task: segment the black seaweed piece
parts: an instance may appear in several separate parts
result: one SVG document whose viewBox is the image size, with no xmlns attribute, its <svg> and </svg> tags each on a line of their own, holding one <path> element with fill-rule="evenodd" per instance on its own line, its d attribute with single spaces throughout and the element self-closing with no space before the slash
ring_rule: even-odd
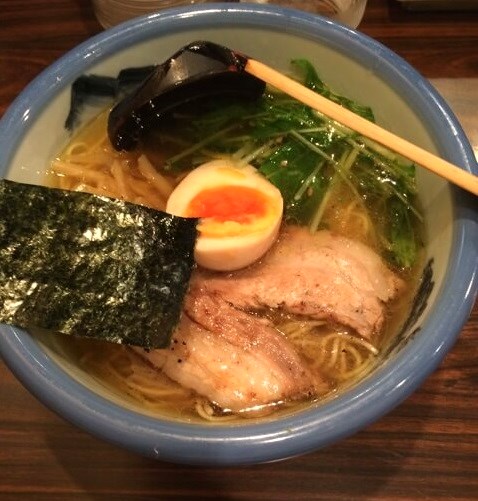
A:
<svg viewBox="0 0 478 501">
<path fill-rule="evenodd" d="M 196 229 L 197 219 L 175 217 L 156 210 L 110 198 L 0 180 L 0 321 L 28 329 L 37 328 L 138 346 L 149 349 L 166 347 L 178 322 L 194 263 L 193 253 L 197 234 Z"/>
<path fill-rule="evenodd" d="M 78 124 L 80 115 L 85 105 L 98 98 L 110 98 L 110 104 L 113 104 L 114 100 L 121 96 L 131 92 L 151 74 L 156 66 L 144 66 L 146 67 L 128 68 L 120 71 L 117 78 L 99 75 L 82 75 L 75 80 L 71 87 L 70 107 L 68 115 L 65 121 L 65 128 L 70 131 L 74 130 Z"/>
<path fill-rule="evenodd" d="M 87 101 L 93 97 L 107 97 L 114 98 L 118 92 L 118 79 L 111 77 L 92 75 L 82 75 L 74 81 L 71 88 L 70 107 L 69 113 L 65 122 L 65 128 L 68 130 L 73 130 L 78 120 L 79 115 Z"/>
<path fill-rule="evenodd" d="M 399 336 L 407 331 L 411 326 L 417 322 L 427 305 L 429 297 L 435 285 L 433 278 L 433 259 L 430 259 L 425 266 L 421 277 L 419 286 L 413 300 L 409 315 L 402 328 Z"/>
<path fill-rule="evenodd" d="M 215 96 L 227 96 L 237 99 L 251 100 L 259 98 L 265 90 L 265 82 L 243 71 L 248 59 L 226 48 L 211 42 L 198 41 L 183 48 L 162 64 L 157 66 L 147 79 L 134 92 L 127 96 L 114 107 L 110 113 L 108 123 L 108 134 L 111 142 L 115 149 L 128 151 L 135 148 L 142 134 L 170 117 L 171 112 L 179 106 L 195 101 Z"/>
<path fill-rule="evenodd" d="M 434 261 L 431 258 L 426 264 L 423 270 L 418 289 L 413 299 L 410 312 L 399 333 L 396 337 L 394 342 L 389 346 L 385 355 L 386 356 L 405 344 L 415 336 L 421 329 L 420 325 L 415 327 L 413 331 L 406 335 L 407 331 L 416 323 L 427 306 L 430 295 L 432 292 L 435 285 L 434 279 L 433 265 Z"/>
<path fill-rule="evenodd" d="M 131 87 L 137 87 L 141 83 L 155 70 L 156 66 L 154 65 L 148 65 L 150 66 L 138 67 L 134 67 L 122 69 L 118 74 L 117 78 L 118 84 L 118 89 L 122 91 L 127 90 L 131 90 Z"/>
</svg>

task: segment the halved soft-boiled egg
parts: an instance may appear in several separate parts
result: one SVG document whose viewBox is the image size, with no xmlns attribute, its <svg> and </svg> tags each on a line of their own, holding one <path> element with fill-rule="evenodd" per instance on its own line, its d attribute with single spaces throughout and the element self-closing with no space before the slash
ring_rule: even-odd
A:
<svg viewBox="0 0 478 501">
<path fill-rule="evenodd" d="M 200 217 L 198 228 L 199 234 L 195 250 L 195 261 L 202 266 L 213 270 L 230 271 L 242 268 L 256 261 L 271 247 L 277 236 L 281 222 L 283 210 L 283 201 L 280 191 L 263 176 L 251 165 L 238 165 L 231 159 L 220 159 L 203 164 L 192 171 L 179 183 L 170 196 L 165 210 L 172 214 L 185 217 Z"/>
</svg>

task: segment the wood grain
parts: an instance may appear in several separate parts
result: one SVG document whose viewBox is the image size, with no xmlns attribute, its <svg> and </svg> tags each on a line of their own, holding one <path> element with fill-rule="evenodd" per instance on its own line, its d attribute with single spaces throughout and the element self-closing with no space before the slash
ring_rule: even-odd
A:
<svg viewBox="0 0 478 501">
<path fill-rule="evenodd" d="M 455 346 L 438 369 L 419 390 L 389 414 L 365 430 L 327 449 L 282 462 L 251 467 L 217 469 L 188 467 L 144 459 L 105 443 L 74 427 L 45 408 L 21 386 L 4 365 L 0 362 L 0 500 L 6 501 L 22 499 L 43 500 L 117 500 L 134 499 L 187 500 L 313 500 L 342 501 L 397 500 L 470 501 L 478 499 L 478 304 Z M 87 0 L 0 0 L 0 115 L 29 81 L 50 63 L 83 40 L 100 31 Z M 365 17 L 360 29 L 396 51 L 428 78 L 478 78 L 478 13 L 410 13 L 402 10 L 395 1 L 369 0 Z M 466 106 L 473 108 L 478 121 L 478 104 L 471 102 Z"/>
</svg>

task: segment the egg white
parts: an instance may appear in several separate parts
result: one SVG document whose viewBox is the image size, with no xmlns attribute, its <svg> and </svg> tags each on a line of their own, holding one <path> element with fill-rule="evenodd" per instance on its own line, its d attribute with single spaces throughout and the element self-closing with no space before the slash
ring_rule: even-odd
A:
<svg viewBox="0 0 478 501">
<path fill-rule="evenodd" d="M 248 224 L 243 224 L 239 222 L 225 221 L 219 222 L 213 218 L 203 218 L 198 225 L 199 234 L 195 250 L 195 258 L 197 263 L 206 268 L 219 271 L 232 271 L 248 266 L 263 256 L 275 241 L 281 224 L 283 209 L 283 201 L 280 191 L 266 179 L 251 165 L 238 165 L 231 159 L 219 159 L 204 164 L 196 168 L 183 179 L 171 194 L 167 203 L 166 211 L 172 214 L 180 216 L 187 216 L 190 202 L 199 194 L 205 190 L 226 186 L 238 186 L 251 188 L 261 193 L 267 200 L 267 213 L 264 217 L 258 216 Z"/>
</svg>

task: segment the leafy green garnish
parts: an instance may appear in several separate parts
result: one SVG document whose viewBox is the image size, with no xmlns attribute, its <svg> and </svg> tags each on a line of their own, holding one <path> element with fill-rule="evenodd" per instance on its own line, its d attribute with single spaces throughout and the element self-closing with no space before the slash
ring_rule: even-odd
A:
<svg viewBox="0 0 478 501">
<path fill-rule="evenodd" d="M 414 227 L 411 220 L 411 215 L 404 204 L 397 198 L 390 198 L 388 201 L 388 211 L 390 222 L 388 233 L 390 244 L 390 248 L 389 252 L 393 260 L 397 260 L 399 265 L 406 268 L 413 266 L 417 255 L 419 242 L 415 236 Z"/>
<path fill-rule="evenodd" d="M 359 115 L 373 122 L 375 121 L 373 112 L 371 108 L 360 104 L 344 96 L 339 95 L 333 92 L 320 78 L 315 68 L 308 60 L 302 59 L 297 59 L 292 61 L 292 64 L 298 72 L 302 73 L 302 83 L 307 87 L 313 90 L 336 103 L 341 105 Z"/>
<path fill-rule="evenodd" d="M 252 164 L 280 190 L 284 199 L 286 219 L 295 223 L 308 226 L 312 232 L 324 226 L 324 214 L 334 202 L 337 193 L 345 188 L 381 230 L 383 255 L 395 266 L 407 268 L 415 262 L 420 245 L 420 231 L 421 216 L 417 206 L 415 178 L 415 166 L 403 158 L 292 98 L 273 89 L 268 89 L 259 101 L 240 105 L 226 101 L 219 102 L 201 102 L 201 109 L 182 109 L 175 115 L 175 132 L 163 135 L 166 142 L 169 137 L 181 142 L 181 152 L 166 161 L 166 169 L 177 171 L 191 168 L 193 160 L 200 163 L 221 155 L 230 155 L 238 161 Z M 305 58 L 291 61 L 298 79 L 307 87 L 373 122 L 375 117 L 370 107 L 362 105 L 332 91 L 319 77 L 314 67 Z"/>
</svg>

